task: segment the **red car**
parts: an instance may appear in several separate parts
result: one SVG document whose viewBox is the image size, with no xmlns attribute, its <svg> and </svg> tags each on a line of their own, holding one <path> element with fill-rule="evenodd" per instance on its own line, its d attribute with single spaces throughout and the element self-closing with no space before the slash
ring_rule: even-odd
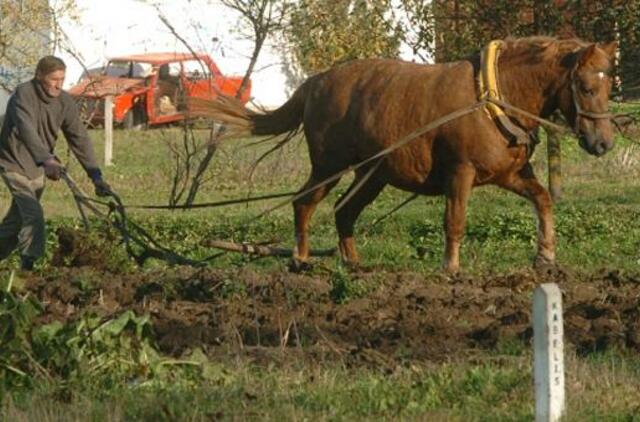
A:
<svg viewBox="0 0 640 422">
<path fill-rule="evenodd" d="M 225 77 L 213 60 L 206 54 L 174 53 L 150 53 L 111 58 L 102 72 L 90 74 L 69 90 L 70 94 L 79 99 L 81 110 L 89 125 L 104 124 L 104 98 L 109 95 L 113 96 L 113 120 L 126 128 L 131 128 L 173 122 L 184 119 L 186 99 L 192 97 L 212 99 L 221 94 L 232 96 L 236 96 L 242 81 L 241 77 Z M 240 98 L 243 103 L 249 101 L 251 86 L 250 80 Z"/>
</svg>

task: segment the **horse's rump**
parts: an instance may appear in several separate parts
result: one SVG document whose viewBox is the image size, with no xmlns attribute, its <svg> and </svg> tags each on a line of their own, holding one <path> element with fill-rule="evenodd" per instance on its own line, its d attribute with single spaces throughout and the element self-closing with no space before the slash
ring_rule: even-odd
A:
<svg viewBox="0 0 640 422">
<path fill-rule="evenodd" d="M 326 165 L 334 172 L 371 156 L 420 127 L 456 110 L 472 105 L 475 100 L 474 69 L 468 61 L 436 65 L 418 64 L 390 59 L 362 59 L 344 63 L 307 79 L 284 105 L 275 110 L 262 113 L 251 111 L 233 99 L 222 97 L 213 101 L 193 100 L 190 107 L 194 114 L 206 116 L 227 124 L 229 129 L 225 137 L 244 135 L 276 135 L 294 131 L 303 125 L 313 163 L 322 166 L 324 161 L 322 154 L 332 161 Z M 413 190 L 426 179 L 432 164 L 431 151 L 433 141 L 439 131 L 453 131 L 457 126 L 446 125 L 391 153 L 380 173 L 388 174 L 390 183 Z"/>
</svg>

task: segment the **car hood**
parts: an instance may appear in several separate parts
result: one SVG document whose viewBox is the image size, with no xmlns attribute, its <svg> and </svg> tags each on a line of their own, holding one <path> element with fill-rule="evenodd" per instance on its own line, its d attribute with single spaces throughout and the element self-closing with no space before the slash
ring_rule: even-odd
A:
<svg viewBox="0 0 640 422">
<path fill-rule="evenodd" d="M 134 87 L 144 87 L 144 79 L 136 79 L 122 78 L 103 76 L 97 76 L 83 80 L 79 83 L 68 90 L 71 95 L 76 96 L 95 98 L 103 97 L 109 95 L 118 95 Z"/>
</svg>

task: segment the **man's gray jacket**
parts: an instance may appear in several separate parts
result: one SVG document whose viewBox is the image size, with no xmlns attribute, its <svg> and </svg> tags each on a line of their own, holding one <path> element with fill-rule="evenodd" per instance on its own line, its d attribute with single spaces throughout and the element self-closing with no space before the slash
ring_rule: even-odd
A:
<svg viewBox="0 0 640 422">
<path fill-rule="evenodd" d="M 100 178 L 100 170 L 95 160 L 93 147 L 78 112 L 73 98 L 64 91 L 57 97 L 49 96 L 38 81 L 34 79 L 18 86 L 8 103 L 4 123 L 0 132 L 0 167 L 8 172 L 16 172 L 34 180 L 43 174 L 42 162 L 53 157 L 58 134 L 61 129 L 72 151 L 92 179 Z"/>
</svg>

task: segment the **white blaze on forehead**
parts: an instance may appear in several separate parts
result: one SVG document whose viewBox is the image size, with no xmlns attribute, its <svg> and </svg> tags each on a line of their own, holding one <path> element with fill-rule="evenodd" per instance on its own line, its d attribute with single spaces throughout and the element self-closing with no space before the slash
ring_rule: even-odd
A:
<svg viewBox="0 0 640 422">
<path fill-rule="evenodd" d="M 598 72 L 598 76 L 600 79 L 604 79 L 605 77 L 605 73 L 601 71 L 602 72 Z"/>
</svg>

